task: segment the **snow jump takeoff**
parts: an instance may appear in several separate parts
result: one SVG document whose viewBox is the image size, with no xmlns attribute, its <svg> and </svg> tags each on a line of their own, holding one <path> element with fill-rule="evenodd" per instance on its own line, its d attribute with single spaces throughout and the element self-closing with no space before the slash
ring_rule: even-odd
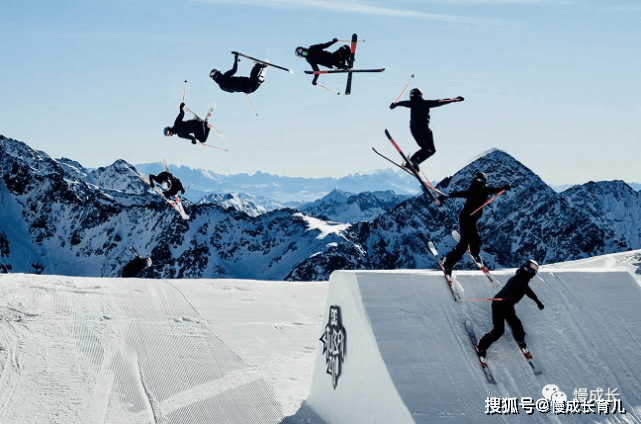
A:
<svg viewBox="0 0 641 424">
<path fill-rule="evenodd" d="M 419 165 L 424 161 L 435 153 L 435 149 L 432 131 L 429 129 L 430 113 L 431 108 L 439 107 L 454 102 L 459 102 L 464 100 L 462 96 L 452 99 L 430 100 L 423 100 L 421 89 L 415 88 L 410 91 L 410 100 L 391 104 L 389 109 L 394 109 L 398 106 L 410 108 L 411 113 L 410 122 L 410 129 L 413 136 L 420 148 L 417 152 L 412 155 L 410 159 L 414 165 L 415 169 L 419 170 Z"/>
<path fill-rule="evenodd" d="M 164 127 L 164 135 L 169 137 L 175 134 L 179 137 L 191 140 L 192 145 L 198 142 L 205 143 L 209 135 L 210 129 L 206 120 L 204 121 L 197 119 L 183 121 L 185 113 L 184 111 L 185 103 L 180 103 L 180 111 L 172 127 Z"/>
</svg>

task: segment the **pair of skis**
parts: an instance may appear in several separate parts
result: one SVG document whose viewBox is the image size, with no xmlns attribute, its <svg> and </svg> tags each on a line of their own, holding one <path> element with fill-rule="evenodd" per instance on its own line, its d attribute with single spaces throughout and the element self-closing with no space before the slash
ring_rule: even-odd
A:
<svg viewBox="0 0 641 424">
<path fill-rule="evenodd" d="M 468 319 L 465 323 L 466 330 L 469 336 L 474 348 L 485 375 L 489 384 L 496 384 L 496 382 L 485 358 L 479 355 L 478 347 L 478 340 L 475 334 L 472 322 Z M 533 357 L 530 351 L 526 348 L 520 348 L 519 348 L 533 371 L 534 375 L 542 375 L 542 370 L 539 364 Z"/>
<path fill-rule="evenodd" d="M 350 95 L 352 82 L 353 73 L 366 73 L 383 72 L 386 68 L 374 69 L 353 69 L 356 48 L 358 40 L 357 34 L 353 34 L 351 42 L 350 58 L 346 69 L 323 70 L 319 71 L 312 71 L 306 70 L 305 73 L 315 75 L 324 74 L 347 73 L 347 79 L 346 88 L 344 94 L 346 95 Z M 327 90 L 328 87 L 321 86 Z M 332 92 L 334 90 L 328 89 Z"/>
<path fill-rule="evenodd" d="M 190 216 L 186 213 L 182 205 L 180 197 L 176 193 L 175 200 L 169 199 L 165 197 L 163 191 L 158 187 L 154 184 L 152 185 L 148 179 L 143 175 L 136 171 L 131 171 L 142 180 L 149 186 L 174 208 L 180 215 L 184 220 L 189 220 Z M 163 164 L 165 165 L 165 169 L 169 170 L 168 169 L 166 162 L 163 157 Z"/>
<path fill-rule="evenodd" d="M 409 159 L 394 140 L 386 128 L 385 133 L 389 140 L 401 156 L 408 166 L 401 165 L 379 152 L 374 148 L 372 148 L 374 152 L 385 159 L 416 178 L 420 183 L 423 191 L 433 200 L 435 204 L 439 205 L 440 203 L 437 198 L 439 195 L 443 194 L 430 183 L 429 180 L 422 171 L 417 170 Z"/>
<path fill-rule="evenodd" d="M 204 120 L 201 118 L 194 112 L 185 105 L 183 109 L 192 115 L 196 119 L 201 122 L 204 122 L 208 127 L 212 129 L 218 134 L 222 137 L 222 133 L 211 125 L 208 122 L 212 115 L 215 108 L 215 104 L 213 104 L 209 110 Z M 204 143 L 197 140 L 196 143 L 201 146 L 212 148 L 224 151 L 229 151 L 221 147 L 216 146 Z"/>
</svg>

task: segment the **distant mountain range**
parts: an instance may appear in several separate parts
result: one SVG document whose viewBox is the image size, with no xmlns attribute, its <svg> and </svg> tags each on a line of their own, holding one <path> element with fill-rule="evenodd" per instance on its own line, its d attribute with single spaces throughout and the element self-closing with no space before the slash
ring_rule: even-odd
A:
<svg viewBox="0 0 641 424">
<path fill-rule="evenodd" d="M 17 272 L 93 276 L 118 276 L 126 262 L 133 258 L 127 247 L 133 246 L 142 254 L 153 258 L 154 266 L 142 275 L 157 278 L 241 278 L 283 280 L 324 280 L 335 269 L 436 268 L 426 243 L 432 239 L 442 253 L 447 252 L 454 244 L 449 232 L 457 227 L 462 201 L 451 199 L 441 208 L 419 196 L 406 198 L 391 192 L 354 194 L 329 190 L 326 197 L 299 208 L 261 209 L 260 199 L 238 194 L 208 196 L 196 204 L 185 199 L 184 204 L 192 219 L 185 221 L 137 176 L 133 167 L 121 159 L 108 167 L 89 170 L 73 160 L 53 159 L 21 142 L 0 135 L 0 272 Z M 483 241 L 482 256 L 491 267 L 512 267 L 531 257 L 543 263 L 556 262 L 601 254 L 641 248 L 641 195 L 622 181 L 590 183 L 556 193 L 526 167 L 504 152 L 496 150 L 484 155 L 438 185 L 445 192 L 466 188 L 473 174 L 482 170 L 489 175 L 491 185 L 512 184 L 513 188 L 487 207 L 479 225 Z M 300 180 L 299 185 L 280 192 L 310 192 Z M 459 266 L 470 267 L 466 259 Z"/>
<path fill-rule="evenodd" d="M 183 166 L 177 167 L 170 164 L 170 172 L 179 178 L 185 186 L 200 178 L 185 195 L 193 203 L 210 194 L 220 194 L 235 193 L 253 196 L 257 199 L 269 199 L 274 205 L 278 204 L 282 207 L 299 206 L 304 203 L 315 201 L 325 196 L 334 190 L 339 190 L 351 193 L 358 193 L 370 191 L 393 191 L 400 195 L 414 195 L 419 192 L 419 188 L 414 178 L 406 173 L 389 170 L 379 170 L 369 174 L 353 174 L 340 178 L 306 178 L 284 177 L 258 172 L 251 176 L 247 174 L 222 175 L 201 169 L 193 169 Z M 157 174 L 165 169 L 161 162 L 135 165 L 137 169 L 144 174 Z M 267 210 L 271 208 L 263 204 Z"/>
</svg>

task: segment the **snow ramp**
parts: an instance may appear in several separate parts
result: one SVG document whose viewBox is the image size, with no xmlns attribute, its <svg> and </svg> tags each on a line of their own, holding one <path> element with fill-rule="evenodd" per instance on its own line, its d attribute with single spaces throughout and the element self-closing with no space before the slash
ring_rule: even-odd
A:
<svg viewBox="0 0 641 424">
<path fill-rule="evenodd" d="M 491 329 L 491 302 L 470 300 L 455 302 L 442 274 L 434 271 L 337 271 L 331 275 L 322 326 L 325 330 L 321 335 L 307 404 L 328 424 L 345 423 L 486 423 L 509 422 L 574 423 L 640 423 L 641 409 L 641 287 L 632 275 L 626 272 L 595 269 L 542 271 L 529 285 L 546 307 L 541 312 L 527 296 L 515 308 L 524 326 L 528 346 L 542 368 L 542 375 L 535 375 L 516 344 L 508 326 L 505 335 L 489 349 L 487 359 L 497 384 L 488 384 L 464 326 L 465 319 L 471 320 L 479 337 Z M 455 276 L 465 290 L 464 298 L 491 297 L 499 291 L 480 272 L 460 272 Z M 553 384 L 559 389 L 553 400 L 562 400 L 562 392 L 569 400 L 594 400 L 594 407 L 580 405 L 569 410 L 565 407 L 545 412 L 543 388 Z M 514 273 L 514 269 L 494 272 L 502 286 Z M 524 405 L 531 398 L 534 405 L 530 415 Z M 611 410 L 618 401 L 626 413 Z M 604 402 L 610 407 L 607 412 L 597 407 Z"/>
</svg>

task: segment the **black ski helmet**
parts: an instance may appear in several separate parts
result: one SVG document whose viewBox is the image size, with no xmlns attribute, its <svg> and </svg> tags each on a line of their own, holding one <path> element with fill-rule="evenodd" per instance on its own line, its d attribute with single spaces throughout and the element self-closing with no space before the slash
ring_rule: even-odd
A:
<svg viewBox="0 0 641 424">
<path fill-rule="evenodd" d="M 148 268 L 152 266 L 152 259 L 150 258 L 146 258 L 146 264 L 145 268 Z"/>
<path fill-rule="evenodd" d="M 422 98 L 423 95 L 421 90 L 417 88 L 415 88 L 411 90 L 409 94 L 410 98 L 410 99 L 416 97 Z"/>
<path fill-rule="evenodd" d="M 482 172 L 478 172 L 474 177 L 474 181 L 477 181 L 483 184 L 486 184 L 488 180 L 488 178 L 486 174 Z"/>
<path fill-rule="evenodd" d="M 171 127 L 165 127 L 163 131 L 164 135 L 167 137 L 168 137 L 172 136 L 171 129 Z"/>
<path fill-rule="evenodd" d="M 308 55 L 308 50 L 301 46 L 298 46 L 295 51 L 295 55 L 300 58 L 301 58 Z"/>
<path fill-rule="evenodd" d="M 530 259 L 524 263 L 521 268 L 522 269 L 527 272 L 530 276 L 534 276 L 538 273 L 539 267 L 538 263 L 535 261 L 531 259 Z"/>
<path fill-rule="evenodd" d="M 217 75 L 221 72 L 217 69 L 213 69 L 210 73 L 210 78 L 213 78 L 211 79 L 215 80 L 217 79 Z"/>
</svg>

